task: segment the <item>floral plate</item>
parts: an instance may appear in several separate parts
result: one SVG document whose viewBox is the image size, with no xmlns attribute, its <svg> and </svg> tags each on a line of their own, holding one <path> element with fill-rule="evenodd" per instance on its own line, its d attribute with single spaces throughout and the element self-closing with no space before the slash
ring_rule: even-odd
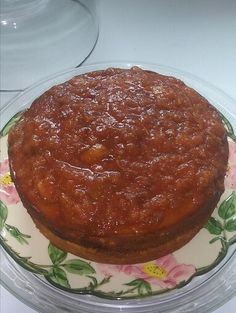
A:
<svg viewBox="0 0 236 313">
<path fill-rule="evenodd" d="M 2 118 L 5 125 L 0 134 L 1 155 L 0 164 L 0 243 L 6 252 L 2 252 L 3 260 L 1 268 L 1 280 L 5 286 L 34 308 L 47 312 L 79 312 L 83 308 L 83 312 L 108 312 L 115 311 L 137 312 L 137 304 L 141 312 L 151 312 L 157 304 L 166 312 L 188 312 L 191 304 L 190 296 L 196 298 L 194 308 L 203 308 L 212 309 L 233 295 L 233 290 L 236 286 L 235 271 L 233 271 L 236 251 L 236 137 L 234 133 L 235 119 L 231 112 L 232 100 L 210 85 L 188 74 L 166 67 L 154 65 L 138 65 L 144 68 L 153 70 L 178 77 L 197 90 L 209 100 L 219 110 L 228 135 L 229 148 L 230 152 L 228 170 L 225 179 L 225 190 L 212 216 L 202 230 L 184 247 L 164 257 L 146 263 L 130 265 L 110 265 L 91 262 L 60 250 L 54 246 L 38 231 L 20 200 L 10 176 L 7 151 L 7 139 L 9 131 L 19 119 L 24 109 L 29 106 L 34 99 L 51 86 L 82 73 L 111 66 L 130 67 L 132 64 L 100 64 L 65 72 L 50 79 L 43 81 L 29 89 L 12 101 L 3 111 Z M 211 300 L 206 300 L 205 292 L 215 291 L 221 285 L 221 294 L 225 297 L 214 304 Z M 227 294 L 222 291 L 226 289 L 225 285 L 225 278 L 230 279 Z M 200 287 L 203 292 L 202 296 L 203 302 L 199 298 Z M 34 297 L 29 298 L 25 295 L 33 293 Z M 222 282 L 214 283 L 220 276 Z M 65 303 L 70 303 L 69 308 Z M 172 299 L 178 299 L 178 303 Z"/>
</svg>

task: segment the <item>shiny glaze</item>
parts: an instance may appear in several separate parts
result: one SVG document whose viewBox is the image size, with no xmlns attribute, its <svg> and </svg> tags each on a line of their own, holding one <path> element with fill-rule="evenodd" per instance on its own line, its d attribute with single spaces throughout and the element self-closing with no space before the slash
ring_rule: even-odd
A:
<svg viewBox="0 0 236 313">
<path fill-rule="evenodd" d="M 203 207 L 207 207 L 208 203 L 224 190 L 223 184 L 228 155 L 227 141 L 224 129 L 217 112 L 204 98 L 177 79 L 142 70 L 135 67 L 130 70 L 112 69 L 90 73 L 78 76 L 63 84 L 53 87 L 37 99 L 25 113 L 9 136 L 9 155 L 15 183 L 24 203 L 30 203 L 35 215 L 39 216 L 53 230 L 59 234 L 67 234 L 69 240 L 87 234 L 93 236 L 112 236 L 152 233 L 177 225 Z"/>
</svg>

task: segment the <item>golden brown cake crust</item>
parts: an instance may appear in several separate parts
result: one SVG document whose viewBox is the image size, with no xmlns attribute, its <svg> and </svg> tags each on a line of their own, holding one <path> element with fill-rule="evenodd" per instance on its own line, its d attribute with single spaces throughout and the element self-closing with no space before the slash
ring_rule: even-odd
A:
<svg viewBox="0 0 236 313">
<path fill-rule="evenodd" d="M 111 69 L 81 75 L 51 89 L 35 100 L 9 135 L 9 157 L 12 176 L 23 203 L 41 231 L 54 243 L 67 250 L 96 261 L 114 263 L 135 263 L 158 257 L 177 249 L 193 237 L 210 216 L 224 189 L 224 179 L 228 157 L 228 145 L 225 131 L 217 111 L 199 94 L 179 80 L 135 67 L 129 70 Z"/>
</svg>

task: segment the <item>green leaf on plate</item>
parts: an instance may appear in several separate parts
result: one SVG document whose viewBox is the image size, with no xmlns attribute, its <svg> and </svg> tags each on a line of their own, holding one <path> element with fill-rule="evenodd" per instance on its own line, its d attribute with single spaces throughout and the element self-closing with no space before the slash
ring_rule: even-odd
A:
<svg viewBox="0 0 236 313">
<path fill-rule="evenodd" d="M 235 219 L 231 219 L 226 222 L 225 229 L 230 232 L 232 232 L 236 231 L 236 217 Z"/>
<path fill-rule="evenodd" d="M 63 266 L 68 272 L 80 275 L 87 275 L 91 274 L 96 273 L 95 269 L 87 262 L 77 259 L 71 259 L 73 260 L 69 260 L 64 263 Z"/>
<path fill-rule="evenodd" d="M 233 216 L 236 212 L 236 194 L 234 190 L 231 195 L 226 199 L 222 202 L 218 210 L 218 213 L 221 218 L 225 220 Z"/>
<path fill-rule="evenodd" d="M 223 226 L 220 221 L 216 220 L 214 217 L 210 217 L 208 221 L 204 227 L 212 234 L 216 235 L 220 235 L 223 230 Z"/>
<path fill-rule="evenodd" d="M 53 245 L 54 244 L 49 243 L 48 248 L 48 253 L 51 260 L 53 264 L 59 264 L 65 260 L 67 256 L 67 253 L 58 248 Z"/>
<path fill-rule="evenodd" d="M 58 267 L 55 267 L 51 268 L 48 275 L 47 276 L 48 279 L 61 286 L 68 288 L 70 288 L 70 286 L 69 281 L 68 281 L 66 272 L 62 269 Z"/>
<path fill-rule="evenodd" d="M 19 231 L 19 229 L 14 226 L 13 226 L 6 224 L 5 223 L 5 227 L 8 232 L 19 242 L 22 244 L 24 244 L 24 243 L 28 244 L 28 240 L 27 242 L 26 238 L 31 238 L 31 236 L 29 235 L 24 234 Z"/>
<path fill-rule="evenodd" d="M 140 296 L 147 295 L 148 293 L 148 295 L 152 294 L 152 291 L 151 286 L 148 282 L 143 279 L 136 279 L 124 285 L 130 286 L 134 286 L 133 287 L 138 290 L 139 297 Z"/>
<path fill-rule="evenodd" d="M 0 133 L 0 137 L 3 137 L 7 135 L 11 129 L 21 117 L 24 111 L 19 111 L 21 112 L 16 113 L 8 122 L 1 131 Z"/>
<path fill-rule="evenodd" d="M 8 213 L 8 209 L 6 205 L 0 200 L 0 231 L 2 230 L 5 224 L 6 218 L 7 220 Z"/>
</svg>

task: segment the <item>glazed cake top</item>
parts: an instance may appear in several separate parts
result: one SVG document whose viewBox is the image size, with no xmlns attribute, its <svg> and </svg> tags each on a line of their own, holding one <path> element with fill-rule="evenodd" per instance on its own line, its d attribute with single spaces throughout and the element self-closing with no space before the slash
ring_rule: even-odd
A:
<svg viewBox="0 0 236 313">
<path fill-rule="evenodd" d="M 225 131 L 217 112 L 202 96 L 179 80 L 135 67 L 130 69 L 110 69 L 84 74 L 52 88 L 35 100 L 9 135 L 9 154 L 11 170 L 16 186 L 24 204 L 30 207 L 41 220 L 52 229 L 60 234 L 67 233 L 71 237 L 87 233 L 91 236 L 100 236 L 148 233 L 171 227 L 203 206 L 207 206 L 209 200 L 224 189 L 223 185 L 228 155 L 227 143 Z"/>
</svg>

